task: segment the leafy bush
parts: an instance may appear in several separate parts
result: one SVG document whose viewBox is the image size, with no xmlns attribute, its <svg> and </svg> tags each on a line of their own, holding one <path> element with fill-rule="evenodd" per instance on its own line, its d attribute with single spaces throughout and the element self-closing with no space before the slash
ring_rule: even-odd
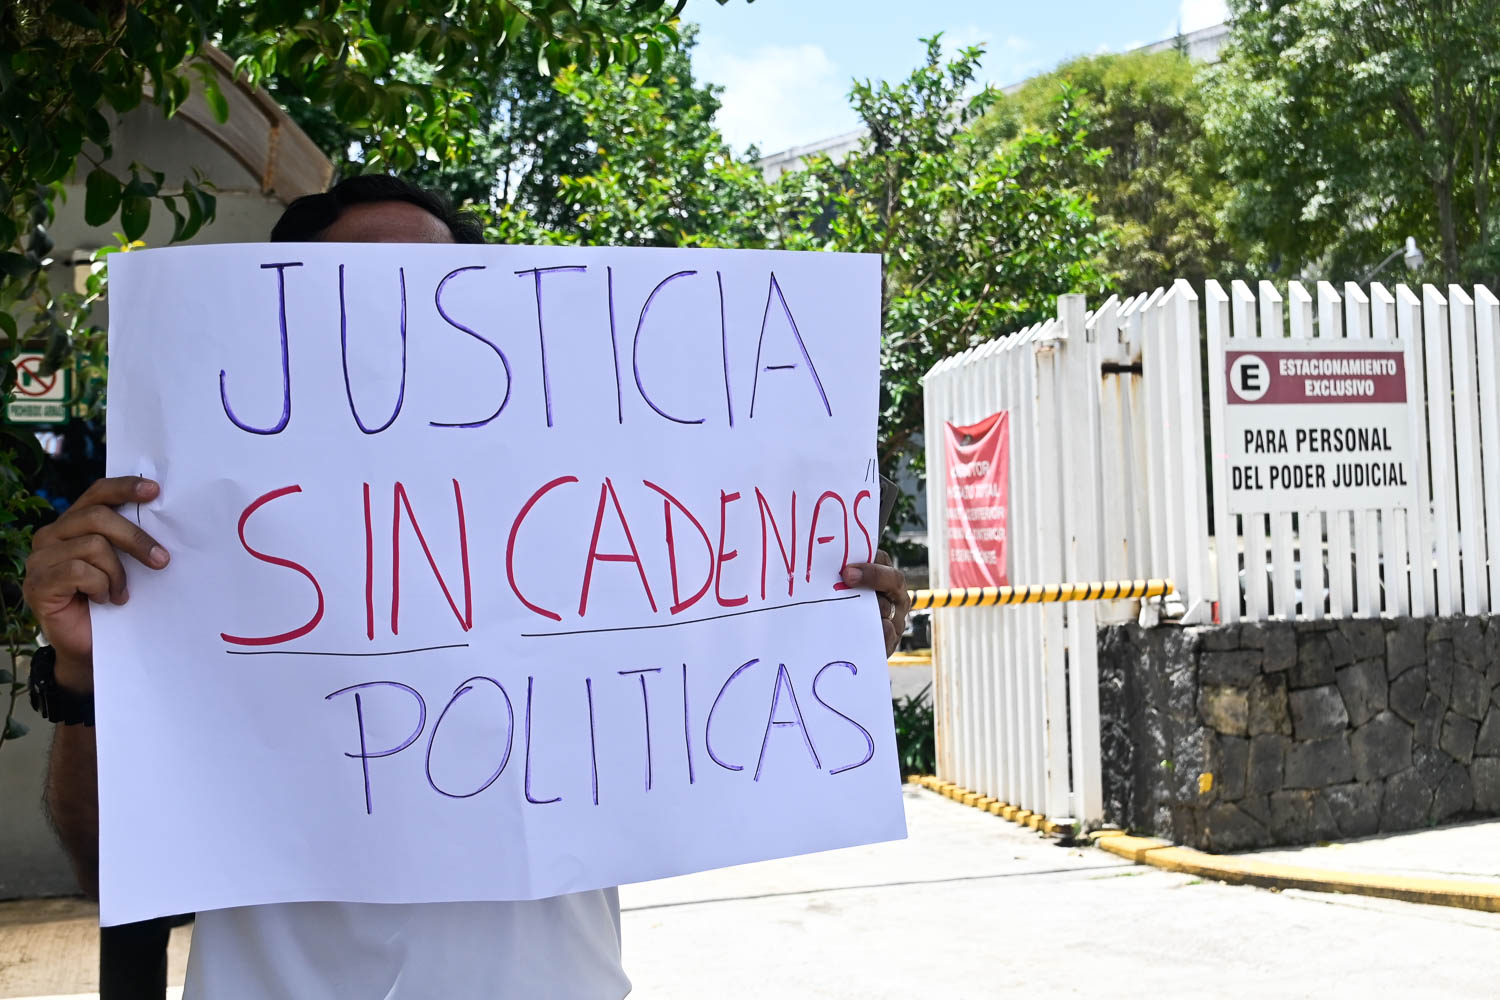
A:
<svg viewBox="0 0 1500 1000">
<path fill-rule="evenodd" d="M 933 774 L 936 768 L 934 707 L 928 696 L 931 688 L 929 684 L 918 693 L 893 700 L 893 708 L 900 773 L 904 776 L 914 774 Z"/>
</svg>

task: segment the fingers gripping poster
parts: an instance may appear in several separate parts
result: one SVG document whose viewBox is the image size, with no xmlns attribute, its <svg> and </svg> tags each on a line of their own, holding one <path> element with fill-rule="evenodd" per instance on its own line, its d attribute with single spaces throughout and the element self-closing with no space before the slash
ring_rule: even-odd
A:
<svg viewBox="0 0 1500 1000">
<path fill-rule="evenodd" d="M 159 500 L 124 510 L 173 554 L 165 571 L 131 568 L 127 606 L 95 609 L 103 922 L 230 906 L 306 900 L 389 902 L 528 899 L 905 836 L 881 626 L 874 593 L 842 585 L 840 569 L 874 555 L 879 485 L 869 479 L 877 413 L 879 259 L 867 256 L 764 252 L 392 245 L 244 245 L 140 251 L 112 258 L 108 471 L 159 480 Z"/>
</svg>

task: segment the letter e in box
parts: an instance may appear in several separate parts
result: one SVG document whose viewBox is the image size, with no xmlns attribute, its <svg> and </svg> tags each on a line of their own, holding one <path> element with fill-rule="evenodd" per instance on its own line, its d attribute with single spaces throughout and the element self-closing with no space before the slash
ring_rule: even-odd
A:
<svg viewBox="0 0 1500 1000">
<path fill-rule="evenodd" d="M 1248 354 L 1236 357 L 1230 368 L 1229 386 L 1234 395 L 1242 402 L 1256 402 L 1265 396 L 1270 387 L 1271 375 L 1269 366 L 1259 356 Z"/>
</svg>

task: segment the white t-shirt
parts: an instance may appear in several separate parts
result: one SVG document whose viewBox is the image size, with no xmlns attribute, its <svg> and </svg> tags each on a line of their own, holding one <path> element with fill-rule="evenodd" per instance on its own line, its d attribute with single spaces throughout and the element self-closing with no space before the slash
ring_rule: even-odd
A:
<svg viewBox="0 0 1500 1000">
<path fill-rule="evenodd" d="M 610 889 L 526 902 L 407 904 L 296 903 L 205 911 L 196 917 L 183 1000 L 435 1000 L 534 1000 L 620 1000 L 632 987 L 622 968 L 618 893 Z"/>
</svg>

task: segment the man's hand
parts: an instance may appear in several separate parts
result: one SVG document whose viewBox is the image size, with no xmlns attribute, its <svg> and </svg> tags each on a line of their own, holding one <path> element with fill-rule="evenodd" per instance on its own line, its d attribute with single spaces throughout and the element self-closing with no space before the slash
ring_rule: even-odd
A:
<svg viewBox="0 0 1500 1000">
<path fill-rule="evenodd" d="M 843 581 L 850 586 L 871 589 L 877 592 L 888 656 L 895 652 L 904 631 L 906 618 L 910 608 L 910 598 L 904 574 L 892 566 L 890 556 L 883 550 L 878 550 L 874 563 L 851 564 L 843 570 Z"/>
<path fill-rule="evenodd" d="M 146 567 L 159 570 L 167 565 L 170 555 L 147 533 L 113 509 L 121 505 L 154 500 L 161 492 L 158 483 L 131 475 L 95 481 L 73 505 L 54 522 L 36 531 L 22 586 L 25 600 L 36 616 L 49 643 L 57 650 L 56 678 L 60 686 L 82 693 L 93 691 L 90 602 L 123 605 L 128 599 L 126 572 L 119 553 L 127 554 Z"/>
</svg>

